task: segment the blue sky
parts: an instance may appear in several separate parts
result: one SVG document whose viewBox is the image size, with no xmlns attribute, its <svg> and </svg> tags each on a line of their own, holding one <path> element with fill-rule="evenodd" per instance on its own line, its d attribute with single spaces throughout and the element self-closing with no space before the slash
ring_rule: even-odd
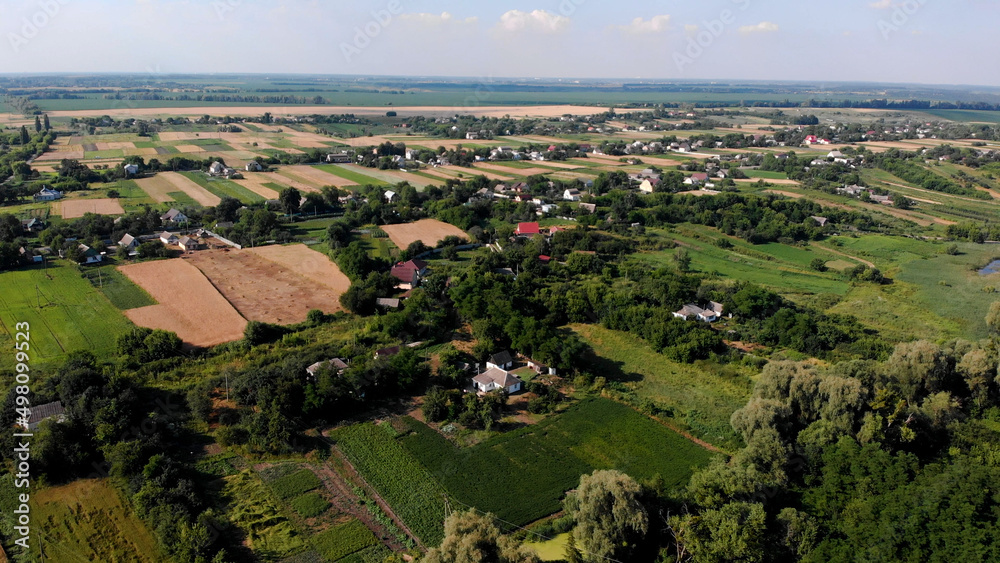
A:
<svg viewBox="0 0 1000 563">
<path fill-rule="evenodd" d="M 993 0 L 843 0 L 836 2 L 793 0 L 640 1 L 636 0 L 543 0 L 503 2 L 420 0 L 341 1 L 337 0 L 3 0 L 0 5 L 0 72 L 261 73 L 371 74 L 439 76 L 667 79 L 735 79 L 890 82 L 1000 85 L 1000 67 L 992 35 L 1000 17 L 1000 2 Z"/>
</svg>

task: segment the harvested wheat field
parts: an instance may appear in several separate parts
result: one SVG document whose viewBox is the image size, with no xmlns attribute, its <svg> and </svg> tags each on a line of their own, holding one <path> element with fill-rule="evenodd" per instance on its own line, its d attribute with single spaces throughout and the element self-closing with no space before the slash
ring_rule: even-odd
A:
<svg viewBox="0 0 1000 563">
<path fill-rule="evenodd" d="M 188 178 L 176 172 L 160 172 L 151 179 L 158 179 L 170 185 L 165 188 L 170 192 L 183 192 L 193 199 L 199 204 L 206 207 L 214 207 L 220 203 L 221 198 L 215 195 Z M 145 190 L 142 183 L 145 179 L 137 181 L 141 187 Z M 152 193 L 149 194 L 153 197 Z"/>
<path fill-rule="evenodd" d="M 193 153 L 206 152 L 205 149 L 200 146 L 196 145 L 178 145 L 174 147 L 181 153 L 186 153 L 188 154 Z"/>
<path fill-rule="evenodd" d="M 392 225 L 386 225 L 381 228 L 388 234 L 391 241 L 400 249 L 405 249 L 412 243 L 419 240 L 428 246 L 433 247 L 441 240 L 449 236 L 457 236 L 464 239 L 469 239 L 468 235 L 457 227 L 434 219 L 424 219 L 413 223 Z"/>
<path fill-rule="evenodd" d="M 339 188 L 359 185 L 355 182 L 310 166 L 298 165 L 300 166 L 287 166 L 282 169 L 286 174 L 294 179 L 296 178 L 304 183 L 318 187 L 334 186 Z"/>
<path fill-rule="evenodd" d="M 54 206 L 54 214 L 62 216 L 65 219 L 71 219 L 83 217 L 87 213 L 92 213 L 100 215 L 123 215 L 125 212 L 117 199 L 90 199 L 86 200 L 64 200 L 60 202 L 56 202 Z"/>
<path fill-rule="evenodd" d="M 206 347 L 241 339 L 247 322 L 195 266 L 181 259 L 148 262 L 120 267 L 119 270 L 148 292 L 160 304 L 126 311 L 126 316 L 139 326 L 175 332 L 187 344 L 200 347 Z"/>
<path fill-rule="evenodd" d="M 350 279 L 340 271 L 338 266 L 325 255 L 311 249 L 302 243 L 284 246 L 267 246 L 250 249 L 250 252 L 283 266 L 302 276 L 339 293 L 345 292 L 351 285 Z"/>
<path fill-rule="evenodd" d="M 248 320 L 287 325 L 305 321 L 309 311 L 315 309 L 331 312 L 340 310 L 339 296 L 350 286 L 342 280 L 331 281 L 331 285 L 317 283 L 312 277 L 320 278 L 320 259 L 330 262 L 325 256 L 316 253 L 320 258 L 309 258 L 303 267 L 295 263 L 295 251 L 285 257 L 283 253 L 289 252 L 280 248 L 268 251 L 268 256 L 282 257 L 284 264 L 265 257 L 255 251 L 231 249 L 197 252 L 183 259 L 201 270 L 224 297 Z M 310 272 L 310 277 L 298 272 Z M 333 286 L 339 283 L 339 291 Z"/>
<path fill-rule="evenodd" d="M 236 183 L 268 200 L 276 200 L 279 196 L 279 192 L 262 184 L 269 183 L 276 183 L 280 184 L 280 182 L 273 182 L 272 175 L 264 173 L 259 173 L 243 172 L 244 179 L 238 179 L 230 180 Z"/>
<path fill-rule="evenodd" d="M 644 156 L 639 157 L 643 162 L 649 165 L 655 165 L 659 167 L 671 167 L 681 165 L 683 162 L 666 158 L 648 156 Z"/>
</svg>

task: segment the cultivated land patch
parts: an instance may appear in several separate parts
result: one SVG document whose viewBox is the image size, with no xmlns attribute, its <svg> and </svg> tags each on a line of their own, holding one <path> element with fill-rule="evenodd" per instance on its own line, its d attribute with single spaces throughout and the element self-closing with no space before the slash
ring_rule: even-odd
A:
<svg viewBox="0 0 1000 563">
<path fill-rule="evenodd" d="M 48 488 L 31 495 L 33 524 L 42 535 L 43 541 L 32 537 L 31 546 L 32 560 L 61 561 L 126 561 L 142 563 L 158 561 L 156 540 L 131 508 L 111 486 L 107 480 L 79 480 L 67 485 Z M 44 558 L 41 557 L 40 548 L 44 548 Z"/>
<path fill-rule="evenodd" d="M 286 268 L 320 285 L 325 286 L 334 291 L 342 293 L 349 289 L 351 282 L 349 278 L 339 270 L 338 266 L 325 255 L 313 250 L 302 244 L 282 246 L 267 246 L 250 249 L 251 252 Z"/>
<path fill-rule="evenodd" d="M 327 285 L 315 280 L 320 277 L 317 263 L 308 261 L 306 266 L 295 265 L 296 254 L 283 256 L 277 251 L 268 251 L 265 255 L 279 257 L 284 264 L 272 260 L 255 252 L 225 249 L 223 250 L 198 252 L 183 259 L 202 271 L 223 296 L 248 320 L 287 325 L 305 321 L 309 310 L 318 309 L 328 313 L 340 310 L 339 296 L 350 286 L 339 279 L 340 285 L 335 289 L 336 280 Z M 301 269 L 312 272 L 313 277 L 307 277 L 297 272 Z M 324 256 L 315 252 L 323 260 L 330 261 Z"/>
<path fill-rule="evenodd" d="M 381 226 L 382 228 L 397 247 L 403 249 L 407 248 L 410 244 L 416 241 L 422 241 L 426 246 L 433 247 L 438 242 L 449 236 L 457 236 L 464 239 L 468 239 L 468 235 L 459 228 L 435 219 L 424 219 L 413 223 Z"/>
<path fill-rule="evenodd" d="M 356 186 L 355 182 L 310 166 L 301 166 L 289 166 L 282 169 L 283 175 L 300 181 L 306 184 L 319 188 L 328 186 L 343 187 Z"/>
<path fill-rule="evenodd" d="M 126 311 L 126 316 L 139 326 L 175 332 L 187 344 L 202 347 L 212 346 L 242 338 L 247 321 L 237 311 L 219 292 L 199 269 L 182 259 L 147 262 L 118 268 L 130 279 L 148 292 L 160 304 Z"/>
<path fill-rule="evenodd" d="M 552 416 L 538 424 L 502 434 L 470 448 L 458 448 L 437 432 L 414 419 L 402 419 L 406 426 L 399 441 L 407 451 L 457 499 L 463 503 L 495 514 L 503 520 L 522 525 L 559 511 L 564 493 L 578 486 L 580 476 L 598 469 L 618 469 L 642 481 L 659 474 L 667 488 L 680 488 L 688 482 L 693 468 L 707 463 L 712 453 L 659 423 L 621 404 L 605 399 L 587 399 L 560 414 Z M 501 475 L 517 480 L 518 487 L 491 487 L 482 485 L 482 475 Z"/>
<path fill-rule="evenodd" d="M 188 195 L 199 204 L 206 207 L 213 207 L 217 205 L 221 202 L 221 198 L 213 194 L 187 177 L 175 172 L 162 172 L 157 174 L 157 177 L 162 176 L 162 178 L 174 186 L 171 192 L 175 192 L 179 191 Z"/>
<path fill-rule="evenodd" d="M 272 174 L 244 172 L 244 179 L 241 180 L 237 179 L 232 181 L 264 198 L 268 200 L 276 200 L 279 196 L 279 192 L 263 184 L 272 183 L 274 179 Z"/>
<path fill-rule="evenodd" d="M 182 191 L 178 187 L 171 182 L 167 178 L 163 172 L 154 176 L 135 180 L 136 184 L 154 200 L 158 203 L 166 203 L 175 201 L 170 194 Z"/>
<path fill-rule="evenodd" d="M 85 279 L 76 267 L 57 262 L 46 267 L 31 267 L 0 273 L 0 348 L 14 350 L 13 336 L 17 322 L 29 322 L 31 330 L 31 356 L 38 366 L 61 360 L 67 353 L 78 350 L 89 350 L 99 357 L 113 352 L 117 335 L 129 330 L 130 324 L 117 308 Z M 13 364 L 13 355 L 0 355 L 0 367 Z"/>
<path fill-rule="evenodd" d="M 90 199 L 86 200 L 65 200 L 55 203 L 53 213 L 61 216 L 65 219 L 71 219 L 83 217 L 87 213 L 91 213 L 101 215 L 123 215 L 125 212 L 120 203 L 117 199 Z"/>
</svg>

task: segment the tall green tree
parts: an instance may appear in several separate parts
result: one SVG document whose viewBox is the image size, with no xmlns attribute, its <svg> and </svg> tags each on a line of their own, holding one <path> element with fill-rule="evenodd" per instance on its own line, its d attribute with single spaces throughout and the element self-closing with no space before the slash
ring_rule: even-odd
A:
<svg viewBox="0 0 1000 563">
<path fill-rule="evenodd" d="M 47 131 L 51 130 L 51 127 L 48 115 L 46 113 L 43 117 L 43 126 L 45 131 Z"/>
<path fill-rule="evenodd" d="M 636 546 L 640 545 L 649 529 L 649 515 L 641 501 L 642 488 L 635 480 L 622 472 L 611 470 L 601 470 L 581 477 L 580 485 L 576 492 L 567 497 L 566 510 L 575 520 L 577 524 L 573 532 L 577 543 L 588 559 L 594 561 L 606 558 L 627 560 Z"/>
<path fill-rule="evenodd" d="M 34 123 L 35 131 L 40 133 L 42 129 L 42 125 L 39 117 L 36 114 Z"/>
<path fill-rule="evenodd" d="M 22 126 L 20 130 L 20 144 L 25 147 L 30 141 L 30 137 L 26 128 L 26 126 Z"/>
<path fill-rule="evenodd" d="M 473 510 L 465 512 L 455 512 L 445 521 L 445 538 L 440 546 L 429 551 L 423 560 L 424 563 L 535 563 L 540 560 L 533 551 L 522 546 L 508 536 L 502 536 L 493 516 L 489 514 L 481 515 Z"/>
<path fill-rule="evenodd" d="M 293 215 L 299 212 L 302 197 L 300 192 L 295 188 L 290 187 L 279 193 L 279 200 L 286 214 Z"/>
</svg>

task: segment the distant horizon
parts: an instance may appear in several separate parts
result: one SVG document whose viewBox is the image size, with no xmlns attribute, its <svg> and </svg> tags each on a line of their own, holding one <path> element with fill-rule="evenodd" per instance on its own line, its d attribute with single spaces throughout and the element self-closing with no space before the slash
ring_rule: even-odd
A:
<svg viewBox="0 0 1000 563">
<path fill-rule="evenodd" d="M 512 0 L 501 5 L 440 0 L 369 0 L 331 6 L 318 0 L 94 0 L 90 2 L 24 0 L 0 3 L 0 70 L 0 74 L 261 74 L 259 68 L 281 69 L 282 74 L 340 76 L 519 76 L 569 80 L 598 79 L 670 81 L 707 80 L 724 73 L 741 80 L 895 84 L 1000 86 L 996 65 L 989 57 L 967 55 L 993 52 L 993 23 L 1000 20 L 1000 5 L 976 0 L 955 0 L 946 4 L 924 0 L 848 0 L 834 4 L 805 3 L 792 0 L 720 0 L 716 2 L 655 4 L 626 0 L 612 4 L 583 0 Z"/>
<path fill-rule="evenodd" d="M 549 83 L 581 82 L 604 83 L 637 83 L 660 84 L 682 83 L 735 84 L 781 84 L 807 86 L 840 85 L 855 85 L 901 87 L 937 87 L 950 89 L 969 88 L 980 88 L 1000 91 L 1000 85 L 979 84 L 912 82 L 894 82 L 863 80 L 751 79 L 729 78 L 661 78 L 598 76 L 588 77 L 524 76 L 493 76 L 486 78 L 473 76 L 416 74 L 410 75 L 388 74 L 348 74 L 292 72 L 241 72 L 223 73 L 179 71 L 152 75 L 144 72 L 108 71 L 81 72 L 77 71 L 47 71 L 43 72 L 0 72 L 0 78 L 57 77 L 61 78 L 106 76 L 111 77 L 148 77 L 154 80 L 163 80 L 180 77 L 207 78 L 216 77 L 237 78 L 246 77 L 261 78 L 288 77 L 356 79 L 388 79 L 453 81 L 469 83 L 494 82 L 537 81 Z"/>
</svg>

